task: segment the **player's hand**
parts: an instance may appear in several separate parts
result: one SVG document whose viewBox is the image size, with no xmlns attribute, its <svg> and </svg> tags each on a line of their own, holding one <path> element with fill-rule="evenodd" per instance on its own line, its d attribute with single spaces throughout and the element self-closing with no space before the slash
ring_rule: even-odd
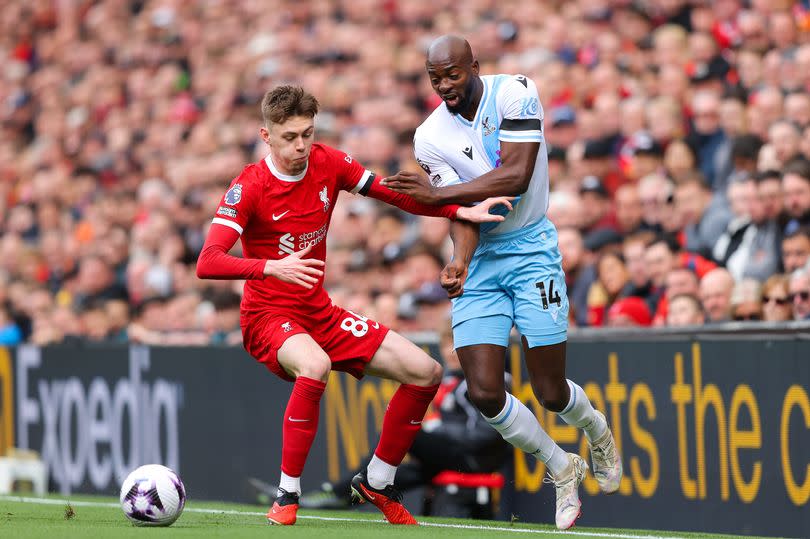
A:
<svg viewBox="0 0 810 539">
<path fill-rule="evenodd" d="M 393 191 L 409 195 L 418 202 L 425 204 L 434 205 L 439 204 L 437 189 L 432 185 L 427 177 L 420 173 L 408 171 L 400 171 L 393 176 L 381 179 L 381 185 L 387 187 Z"/>
<path fill-rule="evenodd" d="M 308 289 L 312 289 L 317 283 L 319 278 L 323 276 L 323 271 L 317 268 L 325 266 L 322 260 L 310 258 L 303 258 L 312 251 L 313 246 L 309 245 L 304 249 L 279 260 L 267 260 L 264 269 L 264 275 L 273 277 L 287 283 L 296 284 Z"/>
<path fill-rule="evenodd" d="M 461 296 L 463 292 L 463 286 L 467 276 L 468 266 L 459 260 L 451 260 L 440 273 L 440 285 L 447 291 L 449 299 Z"/>
<path fill-rule="evenodd" d="M 469 207 L 460 207 L 455 216 L 459 219 L 469 221 L 474 223 L 495 222 L 500 222 L 505 220 L 504 215 L 490 214 L 489 210 L 495 206 L 502 205 L 511 211 L 513 208 L 511 202 L 516 197 L 492 197 L 485 200 L 475 206 Z"/>
</svg>

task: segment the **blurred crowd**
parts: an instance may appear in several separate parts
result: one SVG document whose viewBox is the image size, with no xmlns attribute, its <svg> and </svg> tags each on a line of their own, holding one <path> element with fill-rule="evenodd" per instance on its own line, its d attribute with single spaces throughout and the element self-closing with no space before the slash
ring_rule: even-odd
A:
<svg viewBox="0 0 810 539">
<path fill-rule="evenodd" d="M 220 196 L 246 163 L 261 159 L 267 151 L 259 137 L 261 96 L 280 82 L 301 84 L 321 101 L 317 139 L 346 151 L 381 175 L 418 167 L 411 152 L 413 131 L 438 103 L 424 73 L 424 52 L 431 39 L 443 33 L 461 34 L 470 40 L 484 73 L 522 73 L 536 80 L 544 107 L 551 176 L 550 218 L 558 226 L 574 325 L 690 325 L 729 320 L 786 320 L 810 318 L 810 13 L 807 3 L 772 0 L 578 0 L 574 1 L 450 0 L 198 0 L 10 0 L 0 12 L 0 344 L 51 343 L 82 339 L 171 344 L 239 343 L 240 282 L 201 281 L 195 277 L 195 261 Z M 329 236 L 327 286 L 335 302 L 403 331 L 438 328 L 450 308 L 437 276 L 450 254 L 446 220 L 409 216 L 371 200 L 344 194 L 336 208 Z"/>
</svg>

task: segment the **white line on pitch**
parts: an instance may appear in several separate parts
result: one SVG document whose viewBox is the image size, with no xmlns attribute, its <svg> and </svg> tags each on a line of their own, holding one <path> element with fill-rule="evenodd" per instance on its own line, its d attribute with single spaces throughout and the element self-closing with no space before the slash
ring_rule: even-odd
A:
<svg viewBox="0 0 810 539">
<path fill-rule="evenodd" d="M 420 526 L 488 531 L 550 535 L 555 535 L 563 532 L 551 530 L 490 526 L 465 524 L 455 524 L 420 522 Z M 120 504 L 114 503 L 83 501 L 77 501 L 62 499 L 24 497 L 15 496 L 0 496 L 0 501 L 16 502 L 49 505 L 59 505 L 70 504 L 74 506 L 120 508 Z M 567 530 L 564 535 L 599 537 L 619 539 L 686 539 L 678 536 L 665 536 L 602 532 L 592 532 L 573 530 Z M 298 515 L 299 519 L 379 524 L 386 523 L 382 520 L 341 517 L 326 517 L 306 515 Z M 266 516 L 263 512 L 193 508 L 186 507 L 184 511 L 195 513 L 258 516 Z"/>
</svg>

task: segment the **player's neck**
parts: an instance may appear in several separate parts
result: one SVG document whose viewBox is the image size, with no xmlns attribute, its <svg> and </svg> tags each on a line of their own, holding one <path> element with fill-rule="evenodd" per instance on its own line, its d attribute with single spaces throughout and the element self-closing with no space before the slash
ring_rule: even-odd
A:
<svg viewBox="0 0 810 539">
<path fill-rule="evenodd" d="M 306 167 L 301 171 L 296 174 L 293 174 L 281 168 L 277 164 L 280 160 L 273 159 L 272 152 L 269 152 L 265 159 L 268 168 L 273 175 L 279 179 L 285 181 L 290 181 L 294 182 L 299 181 L 305 176 L 308 169 L 308 161 Z"/>
<path fill-rule="evenodd" d="M 462 117 L 471 122 L 474 120 L 483 94 L 483 81 L 477 76 L 474 83 L 474 89 L 472 94 L 472 98 L 469 105 L 465 111 L 461 113 Z"/>
</svg>

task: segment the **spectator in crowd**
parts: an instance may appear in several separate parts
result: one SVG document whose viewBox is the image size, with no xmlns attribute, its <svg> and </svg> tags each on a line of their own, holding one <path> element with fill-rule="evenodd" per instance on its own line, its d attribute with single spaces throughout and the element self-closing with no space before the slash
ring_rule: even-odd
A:
<svg viewBox="0 0 810 539">
<path fill-rule="evenodd" d="M 579 192 L 582 202 L 583 217 L 582 228 L 584 232 L 591 232 L 603 228 L 615 228 L 615 218 L 612 214 L 611 207 L 611 203 L 608 191 L 600 179 L 592 175 L 584 177 L 581 183 Z"/>
<path fill-rule="evenodd" d="M 669 178 L 671 178 L 676 185 L 687 179 L 692 178 L 698 175 L 696 158 L 691 147 L 682 139 L 676 139 L 667 146 L 664 156 L 664 167 Z"/>
<path fill-rule="evenodd" d="M 780 265 L 778 248 L 781 235 L 780 226 L 775 218 L 769 219 L 766 204 L 759 192 L 759 175 L 753 179 L 744 181 L 743 184 L 748 191 L 747 199 L 748 203 L 748 222 L 729 237 L 730 241 L 722 261 L 727 268 L 738 281 L 744 278 L 753 278 L 759 281 L 763 281 L 778 270 Z M 720 242 L 726 239 L 722 236 Z"/>
<path fill-rule="evenodd" d="M 224 289 L 242 297 L 242 283 L 199 282 L 191 271 L 222 189 L 239 173 L 241 163 L 262 159 L 263 145 L 256 135 L 255 111 L 265 90 L 284 81 L 296 82 L 323 98 L 317 137 L 355 155 L 381 176 L 418 166 L 411 157 L 412 132 L 439 102 L 422 81 L 422 44 L 447 31 L 471 36 L 484 73 L 521 72 L 539 82 L 551 171 L 548 215 L 558 227 L 583 235 L 607 226 L 628 239 L 639 230 L 666 231 L 682 239 L 682 250 L 703 255 L 716 244 L 724 245 L 715 260 L 730 267 L 735 279 L 751 276 L 763 281 L 776 271 L 766 247 L 775 220 L 786 236 L 810 225 L 810 50 L 802 25 L 807 9 L 774 2 L 612 2 L 609 26 L 586 11 L 555 2 L 508 25 L 514 31 L 501 35 L 494 31 L 504 11 L 490 2 L 464 3 L 394 2 L 378 13 L 360 8 L 366 3 L 275 2 L 273 21 L 256 15 L 255 1 L 237 0 L 227 9 L 220 3 L 137 1 L 124 11 L 112 0 L 89 2 L 6 2 L 0 25 L 0 299 L 25 342 L 54 343 L 93 335 L 106 340 L 209 341 L 223 338 L 213 327 L 216 294 Z M 403 329 L 426 330 L 449 309 L 449 300 L 410 302 L 412 309 L 400 309 L 401 295 L 417 294 L 414 285 L 392 291 L 393 271 L 418 271 L 404 262 L 412 245 L 424 243 L 446 263 L 451 255 L 441 228 L 346 194 L 339 200 L 332 223 L 330 272 L 325 281 L 356 305 L 384 312 Z M 578 325 L 587 325 L 586 295 L 595 277 L 594 254 L 584 250 L 570 265 L 569 291 Z M 194 313 L 173 320 L 165 316 L 145 334 L 142 304 L 163 298 L 167 312 L 191 307 Z M 644 295 L 646 269 L 637 260 L 638 244 L 632 241 L 622 249 L 631 282 Z M 733 249 L 711 225 L 730 209 L 733 217 L 723 232 L 740 243 Z M 375 54 L 368 54 L 356 36 L 364 32 L 380 37 Z M 603 187 L 579 195 L 584 177 L 596 176 Z M 764 205 L 761 223 L 749 207 L 751 195 Z M 99 317 L 102 308 L 110 326 L 102 338 Z M 435 265 L 424 263 L 433 281 Z"/>
<path fill-rule="evenodd" d="M 791 273 L 806 266 L 810 260 L 810 227 L 806 227 L 797 228 L 784 236 L 781 243 L 782 265 L 786 273 Z"/>
<path fill-rule="evenodd" d="M 674 201 L 674 196 L 672 183 L 664 176 L 659 174 L 650 174 L 642 178 L 639 183 L 639 196 L 642 208 L 642 229 L 658 232 L 663 230 L 662 224 L 665 220 L 665 214 L 668 205 Z"/>
<path fill-rule="evenodd" d="M 729 211 L 723 201 L 714 197 L 706 184 L 696 177 L 683 180 L 675 189 L 675 210 L 681 214 L 680 219 L 684 226 L 683 231 L 686 237 L 685 248 L 689 251 L 701 254 L 709 255 L 711 248 L 728 225 L 731 218 Z"/>
<path fill-rule="evenodd" d="M 651 293 L 650 277 L 645 260 L 645 254 L 647 245 L 653 240 L 654 236 L 651 232 L 639 232 L 625 238 L 622 245 L 622 253 L 630 278 L 630 282 L 633 287 L 631 295 L 646 297 Z"/>
<path fill-rule="evenodd" d="M 764 170 L 753 175 L 757 185 L 757 196 L 763 205 L 764 219 L 768 221 L 774 221 L 782 224 L 784 201 L 784 196 L 782 190 L 781 174 L 775 170 Z M 781 238 L 782 231 L 780 229 L 779 233 Z"/>
<path fill-rule="evenodd" d="M 784 112 L 786 120 L 790 122 L 800 130 L 804 130 L 810 123 L 810 95 L 805 91 L 790 93 L 785 97 L 784 104 Z"/>
<path fill-rule="evenodd" d="M 658 303 L 654 316 L 653 325 L 664 325 L 668 317 L 669 302 L 671 298 L 681 295 L 689 295 L 696 296 L 699 292 L 699 280 L 697 275 L 691 267 L 678 267 L 676 266 L 668 272 L 665 278 L 665 282 L 664 295 Z"/>
<path fill-rule="evenodd" d="M 800 269 L 793 272 L 790 277 L 789 284 L 789 296 L 792 302 L 793 308 L 793 319 L 798 321 L 805 320 L 810 320 L 810 274 L 807 269 Z"/>
<path fill-rule="evenodd" d="M 615 208 L 616 230 L 624 236 L 628 236 L 636 232 L 640 229 L 642 222 L 642 207 L 637 184 L 626 184 L 621 186 L 616 190 L 615 197 Z"/>
<path fill-rule="evenodd" d="M 665 236 L 658 236 L 647 245 L 644 256 L 644 261 L 646 268 L 646 272 L 650 280 L 651 290 L 648 296 L 648 303 L 652 312 L 655 312 L 659 303 L 665 295 L 666 279 L 670 271 L 677 266 L 678 262 L 677 249 L 677 245 L 673 238 Z"/>
<path fill-rule="evenodd" d="M 732 319 L 735 321 L 758 321 L 763 319 L 763 310 L 761 288 L 760 282 L 755 279 L 747 278 L 737 281 L 734 287 L 731 299 Z"/>
<path fill-rule="evenodd" d="M 757 158 L 763 145 L 758 136 L 750 134 L 740 134 L 732 139 L 731 146 L 732 169 L 728 177 L 720 180 L 716 186 L 715 191 L 719 193 L 725 193 L 729 184 L 746 179 L 754 174 L 757 170 Z"/>
<path fill-rule="evenodd" d="M 558 229 L 569 228 L 573 228 L 579 230 L 583 228 L 583 216 L 585 212 L 582 200 L 578 192 L 573 192 L 565 190 L 550 192 L 549 203 L 549 208 L 547 216 L 555 225 Z"/>
<path fill-rule="evenodd" d="M 730 152 L 727 143 L 727 138 L 720 125 L 720 99 L 717 93 L 709 91 L 701 91 L 694 95 L 691 102 L 693 128 L 687 139 L 688 143 L 693 147 L 698 158 L 698 167 L 709 185 L 714 186 L 715 182 L 722 183 L 722 179 L 728 176 L 731 167 L 730 160 Z"/>
<path fill-rule="evenodd" d="M 587 300 L 589 291 L 596 278 L 596 268 L 586 260 L 586 254 L 582 234 L 576 229 L 571 227 L 558 229 L 558 242 L 562 258 L 562 263 L 566 278 L 567 293 L 569 297 L 570 312 L 569 317 L 579 326 L 588 326 L 588 313 Z"/>
<path fill-rule="evenodd" d="M 778 161 L 784 166 L 800 156 L 800 150 L 801 132 L 797 125 L 788 120 L 780 120 L 770 126 L 768 132 L 768 143 L 772 145 Z"/>
<path fill-rule="evenodd" d="M 646 132 L 640 132 L 635 134 L 630 144 L 630 153 L 629 174 L 630 178 L 637 180 L 653 174 L 660 174 L 664 171 L 663 167 L 664 151 L 661 145 Z M 645 198 L 642 193 L 642 200 Z"/>
<path fill-rule="evenodd" d="M 652 318 L 650 310 L 647 304 L 642 298 L 632 296 L 620 299 L 613 304 L 608 311 L 607 318 L 607 325 L 611 327 L 643 327 L 650 326 L 652 322 Z"/>
<path fill-rule="evenodd" d="M 785 167 L 782 179 L 782 185 L 784 196 L 784 208 L 788 217 L 788 221 L 784 232 L 788 233 L 797 226 L 810 226 L 810 161 L 802 159 L 791 162 Z"/>
<path fill-rule="evenodd" d="M 714 323 L 728 321 L 731 317 L 731 297 L 734 285 L 734 280 L 730 273 L 724 268 L 717 268 L 708 272 L 701 280 L 699 294 L 700 299 L 707 318 L 707 322 Z"/>
<path fill-rule="evenodd" d="M 606 315 L 612 304 L 618 299 L 629 294 L 633 286 L 629 280 L 629 275 L 623 259 L 620 254 L 608 251 L 601 255 L 597 263 L 597 280 L 592 284 L 588 294 L 588 326 L 603 326 L 606 320 Z"/>
<path fill-rule="evenodd" d="M 666 325 L 672 327 L 693 326 L 702 325 L 705 320 L 705 316 L 701 306 L 700 301 L 695 295 L 687 294 L 676 295 L 669 299 L 669 303 L 666 322 Z"/>
<path fill-rule="evenodd" d="M 762 302 L 763 320 L 770 322 L 782 322 L 791 320 L 793 315 L 791 305 L 788 288 L 789 282 L 789 276 L 782 274 L 776 274 L 768 278 L 762 286 Z"/>
</svg>

